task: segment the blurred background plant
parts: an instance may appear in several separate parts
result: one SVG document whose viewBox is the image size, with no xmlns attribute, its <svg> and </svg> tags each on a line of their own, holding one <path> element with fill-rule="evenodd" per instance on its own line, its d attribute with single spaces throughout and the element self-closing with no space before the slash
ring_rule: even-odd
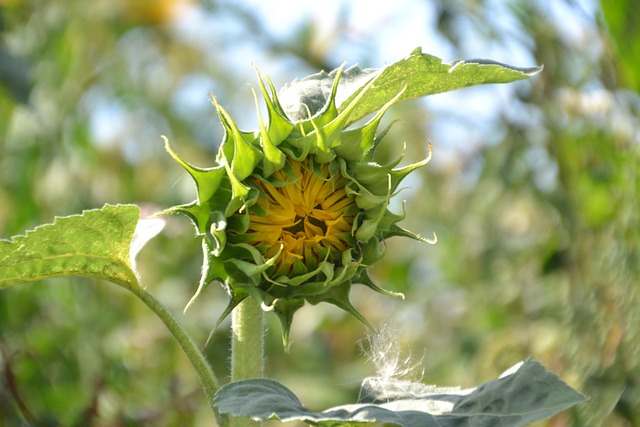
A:
<svg viewBox="0 0 640 427">
<path fill-rule="evenodd" d="M 435 231 L 440 241 L 435 246 L 389 241 L 388 256 L 373 269 L 377 282 L 408 297 L 402 301 L 355 290 L 353 304 L 374 324 L 390 323 L 398 332 L 397 341 L 415 355 L 425 383 L 470 386 L 491 379 L 518 361 L 532 355 L 592 400 L 539 426 L 640 426 L 640 208 L 640 11 L 632 1 L 559 0 L 399 1 L 373 7 L 368 1 L 305 2 L 285 1 L 93 0 L 4 0 L 0 2 L 0 235 L 5 238 L 61 216 L 110 203 L 137 203 L 152 212 L 195 198 L 191 181 L 164 151 L 160 135 L 167 135 L 183 158 L 199 166 L 211 166 L 223 132 L 207 94 L 210 90 L 244 130 L 257 127 L 249 85 L 257 86 L 252 62 L 279 86 L 322 69 L 334 69 L 344 61 L 377 68 L 400 59 L 418 46 L 448 62 L 461 58 L 489 58 L 520 66 L 545 65 L 544 72 L 532 80 L 503 86 L 476 87 L 395 106 L 386 121 L 398 119 L 378 151 L 381 161 L 396 156 L 407 142 L 407 162 L 423 158 L 431 140 L 435 157 L 397 198 L 396 210 L 409 212 L 403 225 L 428 237 Z M 82 279 L 57 279 L 47 283 L 10 288 L 0 294 L 0 425 L 203 426 L 213 422 L 190 366 L 161 324 L 147 309 L 117 287 Z M 302 308 L 293 327 L 291 353 L 283 353 L 278 322 L 269 316 L 267 375 L 283 382 L 313 409 L 355 401 L 360 381 L 382 365 L 367 362 L 357 343 L 367 333 L 361 324 L 330 305 Z M 195 290 L 202 258 L 188 221 L 171 217 L 166 231 L 144 250 L 138 263 L 144 283 L 177 314 Z M 227 302 L 222 290 L 212 287 L 180 320 L 202 344 Z M 227 372 L 228 327 L 223 324 L 205 351 L 219 373 Z"/>
</svg>

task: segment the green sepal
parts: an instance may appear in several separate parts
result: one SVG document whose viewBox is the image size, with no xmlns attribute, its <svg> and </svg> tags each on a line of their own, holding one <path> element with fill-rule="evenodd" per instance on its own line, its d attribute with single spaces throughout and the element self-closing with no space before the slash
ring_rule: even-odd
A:
<svg viewBox="0 0 640 427">
<path fill-rule="evenodd" d="M 376 136 L 376 131 L 379 124 L 378 115 L 373 121 L 368 122 L 365 126 L 351 130 L 347 130 L 342 133 L 341 144 L 340 144 L 334 148 L 337 155 L 346 160 L 351 161 L 361 161 L 369 151 L 371 151 L 374 145 Z"/>
<path fill-rule="evenodd" d="M 200 205 L 196 200 L 188 204 L 175 206 L 174 206 L 158 213 L 155 215 L 172 214 L 176 213 L 183 214 L 190 218 L 196 230 L 196 235 L 205 235 L 207 231 L 207 224 L 209 223 L 210 211 L 206 205 Z"/>
<path fill-rule="evenodd" d="M 388 204 L 391 197 L 391 190 L 389 187 L 389 192 L 381 204 L 365 211 L 363 215 L 364 218 L 356 231 L 355 236 L 357 240 L 362 242 L 370 239 L 380 231 L 379 226 L 385 215 L 389 213 L 387 209 Z M 387 175 L 388 181 L 390 181 L 390 177 Z"/>
<path fill-rule="evenodd" d="M 306 110 L 306 118 L 300 121 L 300 128 L 304 135 L 314 131 L 317 127 L 324 128 L 339 115 L 335 101 L 337 93 L 340 78 L 346 64 L 345 63 L 335 70 L 335 76 L 332 83 L 332 88 L 328 98 L 324 106 L 314 113 L 307 104 L 303 104 Z"/>
<path fill-rule="evenodd" d="M 335 287 L 348 282 L 357 274 L 362 265 L 360 261 L 352 261 L 352 250 L 350 249 L 343 252 L 342 257 L 342 266 L 337 268 L 333 262 L 325 261 L 321 262 L 318 268 L 314 271 L 305 275 L 306 281 L 302 285 L 294 286 L 289 285 L 287 281 L 279 283 L 279 287 L 270 291 L 278 298 L 285 298 L 289 297 L 302 298 L 317 297 L 326 293 L 328 289 Z M 326 279 L 322 280 L 308 281 L 317 277 L 318 273 L 323 274 Z"/>
<path fill-rule="evenodd" d="M 405 298 L 404 294 L 399 292 L 395 292 L 382 288 L 375 284 L 371 278 L 366 270 L 361 270 L 359 277 L 353 281 L 366 286 L 374 291 L 384 295 L 399 298 L 401 298 L 403 301 Z"/>
<path fill-rule="evenodd" d="M 225 256 L 224 264 L 227 273 L 232 281 L 237 283 L 248 284 L 258 287 L 262 282 L 262 277 L 267 269 L 273 265 L 281 252 L 282 248 L 271 258 L 266 261 L 257 248 L 245 243 L 228 244 L 233 250 Z M 242 255 L 243 252 L 250 254 L 250 261 L 246 261 L 247 257 Z"/>
<path fill-rule="evenodd" d="M 350 282 L 346 282 L 338 286 L 333 287 L 321 295 L 314 297 L 308 297 L 307 301 L 314 305 L 323 302 L 329 303 L 338 307 L 348 313 L 368 327 L 373 330 L 373 326 L 356 310 L 350 302 L 349 295 L 351 284 Z"/>
<path fill-rule="evenodd" d="M 212 262 L 211 253 L 211 249 L 207 240 L 203 238 L 202 242 L 203 262 L 201 278 L 200 279 L 197 290 L 186 305 L 183 311 L 186 312 L 208 286 L 212 282 L 215 280 L 223 280 L 226 275 L 226 271 L 221 263 Z"/>
<path fill-rule="evenodd" d="M 265 78 L 272 94 L 269 94 L 260 75 L 256 68 L 256 72 L 258 75 L 258 79 L 261 92 L 267 108 L 268 116 L 268 124 L 267 131 L 270 139 L 275 146 L 279 145 L 283 141 L 287 138 L 295 127 L 295 125 L 289 121 L 283 109 L 278 100 L 276 91 L 270 79 L 266 75 Z"/>
<path fill-rule="evenodd" d="M 376 143 L 380 141 L 376 139 L 376 132 L 380 122 L 385 113 L 392 105 L 396 103 L 404 91 L 404 89 L 383 106 L 374 117 L 362 127 L 342 132 L 341 138 L 341 143 L 335 147 L 336 153 L 341 157 L 350 161 L 362 162 L 363 158 L 371 151 Z"/>
<path fill-rule="evenodd" d="M 262 158 L 262 154 L 259 149 L 252 145 L 253 141 L 247 140 L 247 136 L 252 134 L 241 132 L 223 107 L 218 104 L 213 97 L 213 102 L 217 109 L 222 124 L 225 130 L 225 136 L 218 155 L 218 162 L 229 167 L 228 172 L 235 177 L 238 181 L 242 181 L 251 175 Z M 251 138 L 255 141 L 255 136 Z"/>
<path fill-rule="evenodd" d="M 437 241 L 437 237 L 434 232 L 434 237 L 431 239 L 426 238 L 408 230 L 396 224 L 392 224 L 389 229 L 383 232 L 384 239 L 397 236 L 410 238 L 417 241 L 430 244 L 435 244 Z"/>
<path fill-rule="evenodd" d="M 285 143 L 281 144 L 279 147 L 286 155 L 296 161 L 300 162 L 307 158 L 307 156 L 315 150 L 313 142 L 315 140 L 315 136 L 312 137 L 305 134 L 301 136 L 288 138 Z"/>
<path fill-rule="evenodd" d="M 355 182 L 362 186 L 375 195 L 384 195 L 388 193 L 390 188 L 392 193 L 399 182 L 387 181 L 387 176 L 392 176 L 395 168 L 402 160 L 404 156 L 404 151 L 400 156 L 391 162 L 385 165 L 381 165 L 377 163 L 373 162 L 364 163 L 360 162 L 352 162 L 347 166 L 352 173 Z"/>
<path fill-rule="evenodd" d="M 297 298 L 291 298 L 287 299 L 275 300 L 272 309 L 280 321 L 283 330 L 282 333 L 283 345 L 286 352 L 288 352 L 290 347 L 290 331 L 294 315 L 298 310 L 304 306 L 306 300 Z"/>
<path fill-rule="evenodd" d="M 278 285 L 286 287 L 297 287 L 303 284 L 314 277 L 323 270 L 321 264 L 314 271 L 307 271 L 305 264 L 301 264 L 299 269 L 305 272 L 298 274 L 292 274 L 293 277 L 283 276 L 279 276 L 272 282 Z"/>
<path fill-rule="evenodd" d="M 227 217 L 227 232 L 233 233 L 239 236 L 244 235 L 250 226 L 250 221 L 249 212 L 246 210 L 241 213 L 236 214 L 230 217 Z"/>
<path fill-rule="evenodd" d="M 277 148 L 276 144 L 278 144 L 283 140 L 273 140 L 262 119 L 259 108 L 257 96 L 254 90 L 252 88 L 258 116 L 260 141 L 260 145 L 263 151 L 263 175 L 265 178 L 270 176 L 275 172 L 279 170 L 284 166 L 286 159 L 285 154 Z M 269 116 L 272 117 L 272 112 L 269 110 Z"/>
<path fill-rule="evenodd" d="M 412 172 L 418 168 L 423 166 L 427 164 L 431 159 L 431 149 L 429 149 L 429 153 L 427 157 L 419 162 L 413 163 L 409 165 L 399 169 L 393 169 L 390 173 L 391 177 L 390 184 L 391 191 L 394 192 L 402 181 Z"/>
<path fill-rule="evenodd" d="M 384 256 L 385 251 L 385 247 L 380 241 L 378 237 L 374 236 L 365 242 L 359 242 L 360 251 L 362 255 L 362 264 L 364 268 L 369 267 L 379 260 Z"/>
<path fill-rule="evenodd" d="M 375 209 L 382 204 L 386 205 L 399 184 L 409 172 L 426 163 L 429 159 L 413 164 L 401 169 L 392 169 L 401 161 L 402 155 L 399 158 L 388 164 L 383 166 L 373 162 L 366 163 L 352 162 L 347 162 L 339 158 L 341 173 L 349 178 L 351 182 L 345 189 L 348 195 L 355 196 L 355 203 L 361 210 L 369 213 L 370 209 Z"/>
<path fill-rule="evenodd" d="M 326 127 L 322 127 L 317 123 L 315 122 L 314 118 L 310 118 L 309 120 L 315 131 L 308 135 L 306 138 L 315 139 L 315 143 L 311 142 L 311 148 L 310 153 L 315 155 L 316 162 L 322 164 L 331 162 L 336 156 L 332 149 L 333 141 L 337 139 L 339 142 L 340 131 L 338 131 L 337 135 L 325 132 Z"/>
<path fill-rule="evenodd" d="M 392 212 L 387 209 L 384 215 L 378 223 L 378 230 L 382 239 L 384 240 L 395 235 L 392 232 L 390 233 L 391 230 L 395 230 L 394 227 L 397 222 L 404 220 L 406 216 L 405 207 L 404 202 L 402 205 L 402 214 L 397 214 Z M 400 229 L 400 227 L 397 228 Z"/>
<path fill-rule="evenodd" d="M 356 96 L 347 107 L 338 114 L 335 104 L 335 98 L 337 91 L 338 83 L 343 68 L 337 70 L 331 93 L 326 107 L 315 116 L 303 121 L 300 128 L 304 136 L 295 140 L 297 147 L 303 149 L 308 146 L 308 152 L 312 154 L 316 154 L 319 162 L 324 163 L 329 162 L 335 158 L 334 149 L 341 146 L 343 142 L 342 139 L 343 131 L 347 124 L 350 116 L 360 100 L 360 96 Z M 396 97 L 391 100 L 389 105 L 385 105 L 385 111 L 398 98 Z M 375 77 L 367 84 L 367 88 L 374 83 Z"/>
<path fill-rule="evenodd" d="M 230 315 L 237 305 L 238 305 L 245 299 L 250 296 L 246 289 L 237 287 L 231 287 L 228 283 L 223 283 L 223 286 L 229 296 L 229 300 L 227 305 L 225 309 L 218 318 L 218 319 L 210 335 L 210 337 L 213 333 L 226 318 Z"/>
<path fill-rule="evenodd" d="M 168 140 L 164 135 L 162 137 L 164 141 L 166 150 L 176 162 L 178 162 L 192 177 L 195 182 L 197 188 L 198 202 L 200 204 L 204 204 L 213 196 L 220 186 L 225 173 L 224 167 L 221 165 L 210 168 L 202 168 L 196 167 L 182 160 L 171 148 Z"/>
<path fill-rule="evenodd" d="M 246 206 L 246 199 L 249 193 L 250 189 L 248 186 L 242 184 L 234 175 L 230 174 L 229 179 L 231 184 L 232 192 L 232 197 L 227 206 L 225 210 L 225 215 L 230 217 L 234 213 L 241 210 L 242 208 Z"/>
<path fill-rule="evenodd" d="M 207 234 L 211 247 L 212 256 L 218 257 L 224 249 L 226 242 L 227 219 L 224 214 L 218 211 L 213 211 L 210 216 L 211 222 L 209 233 Z"/>
<path fill-rule="evenodd" d="M 334 120 L 338 115 L 335 99 L 341 74 L 344 68 L 344 63 L 337 71 L 333 83 L 331 92 L 327 104 L 313 117 L 307 106 L 309 119 L 302 122 L 302 126 L 306 131 L 310 132 L 307 136 L 311 138 L 315 138 L 315 143 L 311 145 L 316 149 L 311 151 L 316 155 L 317 163 L 327 163 L 331 161 L 335 158 L 334 148 L 340 145 L 342 131 L 344 126 L 340 126 L 340 123 L 334 123 Z"/>
<path fill-rule="evenodd" d="M 279 179 L 273 176 L 265 177 L 256 174 L 252 177 L 257 181 L 271 185 L 277 188 L 286 186 L 291 184 L 291 182 L 283 179 Z M 264 213 L 257 215 L 264 216 L 267 214 L 266 211 L 256 204 L 251 206 L 250 211 L 253 213 L 260 212 Z M 287 167 L 286 163 L 282 170 L 285 174 L 287 172 L 283 170 Z"/>
<path fill-rule="evenodd" d="M 266 268 L 262 265 L 256 265 L 250 262 L 239 259 L 231 258 L 224 261 L 226 271 L 235 283 L 247 283 L 257 287 L 260 283 L 261 274 Z"/>
<path fill-rule="evenodd" d="M 372 147 L 369 151 L 365 153 L 360 162 L 364 163 L 373 161 L 373 158 L 375 153 L 375 149 L 377 146 L 384 138 L 393 125 L 400 120 L 394 120 L 389 123 L 386 127 L 378 132 L 374 138 L 373 142 Z"/>
<path fill-rule="evenodd" d="M 225 215 L 230 216 L 237 211 L 241 211 L 248 206 L 248 196 L 251 188 L 241 182 L 247 178 L 253 173 L 263 156 L 259 149 L 252 145 L 253 140 L 248 140 L 250 134 L 241 132 L 226 111 L 216 101 L 212 96 L 212 102 L 216 107 L 222 124 L 225 129 L 225 137 L 218 154 L 217 160 L 226 170 L 231 186 L 232 195 L 230 201 L 225 210 Z M 251 137 L 254 141 L 256 137 Z"/>
<path fill-rule="evenodd" d="M 359 210 L 366 211 L 375 208 L 381 204 L 386 202 L 387 196 L 386 194 L 382 195 L 376 195 L 372 193 L 365 187 L 354 181 L 345 187 L 346 194 L 354 197 L 355 204 Z M 386 176 L 382 176 L 381 179 L 386 179 Z"/>
<path fill-rule="evenodd" d="M 330 135 L 339 135 L 335 137 L 338 138 L 340 134 L 349 123 L 349 118 L 358 105 L 365 92 L 374 85 L 376 78 L 375 76 L 366 84 L 361 92 L 346 105 L 341 105 L 337 115 L 327 124 L 322 129 L 326 129 L 326 133 Z M 329 100 L 329 103 L 335 103 L 335 92 L 338 80 L 342 72 L 342 68 L 339 69 L 334 82 L 334 87 L 332 93 L 332 99 Z"/>
<path fill-rule="evenodd" d="M 377 208 L 375 212 L 369 211 L 363 216 L 365 217 L 362 222 L 356 231 L 355 237 L 358 241 L 362 242 L 367 241 L 377 234 L 378 230 L 378 225 L 384 216 L 386 212 L 386 203 L 383 207 Z"/>
</svg>

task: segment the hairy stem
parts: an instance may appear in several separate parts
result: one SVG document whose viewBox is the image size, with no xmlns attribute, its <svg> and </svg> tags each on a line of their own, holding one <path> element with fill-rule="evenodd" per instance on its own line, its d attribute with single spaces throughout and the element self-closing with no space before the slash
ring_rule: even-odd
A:
<svg viewBox="0 0 640 427">
<path fill-rule="evenodd" d="M 214 405 L 214 397 L 216 392 L 219 388 L 219 383 L 204 355 L 200 350 L 194 341 L 178 323 L 168 310 L 153 295 L 148 292 L 141 286 L 130 286 L 126 287 L 131 291 L 159 317 L 176 339 L 192 365 L 199 379 L 209 405 L 214 413 L 217 422 L 219 426 L 227 426 L 227 418 L 219 414 Z"/>
<path fill-rule="evenodd" d="M 231 367 L 231 381 L 238 381 L 253 378 L 263 377 L 264 361 L 264 317 L 262 309 L 257 301 L 249 297 L 236 306 L 232 314 L 232 344 Z M 260 426 L 261 423 L 245 418 L 237 418 L 232 420 L 231 425 L 235 427 L 251 427 Z"/>
</svg>

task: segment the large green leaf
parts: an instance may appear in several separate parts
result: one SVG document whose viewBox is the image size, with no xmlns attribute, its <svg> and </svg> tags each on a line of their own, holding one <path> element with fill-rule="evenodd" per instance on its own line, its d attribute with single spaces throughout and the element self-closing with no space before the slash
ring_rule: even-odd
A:
<svg viewBox="0 0 640 427">
<path fill-rule="evenodd" d="M 267 379 L 256 379 L 240 381 L 223 386 L 216 395 L 216 405 L 221 413 L 247 417 L 263 421 L 274 418 L 283 421 L 300 421 L 327 426 L 332 426 L 373 423 L 389 423 L 404 427 L 451 427 L 463 425 L 473 427 L 516 427 L 526 425 L 536 420 L 549 417 L 585 400 L 584 396 L 568 386 L 553 374 L 546 371 L 540 363 L 528 360 L 515 366 L 498 379 L 484 384 L 475 389 L 465 390 L 450 388 L 441 388 L 408 382 L 379 378 L 370 378 L 364 381 L 362 394 L 368 402 L 335 407 L 321 412 L 315 412 L 306 408 L 291 391 L 278 382 Z"/>
<path fill-rule="evenodd" d="M 343 71 L 339 82 L 337 96 L 338 111 L 343 112 L 362 90 L 367 89 L 349 116 L 349 122 L 353 122 L 368 114 L 379 110 L 390 100 L 402 92 L 397 102 L 408 100 L 476 85 L 492 83 L 506 83 L 528 78 L 541 71 L 543 67 L 520 68 L 488 60 L 477 59 L 456 61 L 451 64 L 444 63 L 440 58 L 424 53 L 418 48 L 405 58 L 381 69 L 361 69 L 355 66 Z M 307 119 L 305 104 L 313 115 L 319 112 L 327 103 L 337 70 L 328 73 L 321 72 L 301 80 L 297 80 L 280 89 L 279 97 L 287 114 L 294 121 Z M 371 79 L 375 79 L 374 85 L 366 86 Z"/>
<path fill-rule="evenodd" d="M 144 220 L 139 222 L 140 207 L 132 205 L 106 205 L 101 209 L 84 211 L 81 215 L 56 218 L 53 223 L 40 226 L 24 235 L 16 236 L 8 240 L 0 240 L 0 289 L 14 285 L 53 277 L 70 276 L 90 276 L 111 281 L 127 287 L 139 284 L 134 267 L 134 259 L 137 252 L 149 239 L 159 232 L 161 225 L 144 221 L 161 221 L 159 220 Z"/>
</svg>

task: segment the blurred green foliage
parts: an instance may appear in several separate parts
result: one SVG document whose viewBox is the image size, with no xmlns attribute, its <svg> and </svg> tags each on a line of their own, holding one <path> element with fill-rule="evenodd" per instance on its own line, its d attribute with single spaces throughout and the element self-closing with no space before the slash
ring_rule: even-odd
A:
<svg viewBox="0 0 640 427">
<path fill-rule="evenodd" d="M 432 1 L 410 0 L 401 7 L 432 11 L 424 23 L 438 40 L 416 39 L 410 45 L 448 59 L 486 57 L 521 66 L 544 64 L 546 70 L 533 80 L 503 87 L 475 88 L 397 106 L 389 119 L 399 118 L 377 153 L 382 159 L 396 155 L 406 140 L 408 162 L 425 156 L 427 139 L 433 143 L 434 159 L 398 198 L 407 200 L 405 226 L 428 236 L 435 231 L 440 241 L 435 246 L 390 242 L 387 257 L 373 270 L 379 283 L 407 294 L 405 302 L 355 291 L 353 303 L 373 324 L 390 323 L 402 344 L 424 368 L 424 383 L 470 386 L 492 378 L 516 362 L 532 355 L 592 400 L 541 425 L 556 426 L 640 426 L 640 252 L 638 234 L 640 227 L 640 82 L 640 12 L 631 0 L 597 4 L 587 1 Z M 194 199 L 190 181 L 163 151 L 160 134 L 166 134 L 182 157 L 199 166 L 211 166 L 222 130 L 206 97 L 209 90 L 245 129 L 257 123 L 247 83 L 255 83 L 252 61 L 279 85 L 345 61 L 379 67 L 408 53 L 405 48 L 381 60 L 384 45 L 400 24 L 392 19 L 365 25 L 347 2 L 336 16 L 310 15 L 278 33 L 251 2 L 166 0 L 156 1 L 0 1 L 0 236 L 9 237 L 53 218 L 110 203 L 138 203 L 149 212 Z M 0 426 L 202 426 L 214 423 L 188 363 L 159 321 L 142 305 L 116 286 L 79 279 L 59 279 L 0 291 Z M 291 353 L 283 353 L 278 322 L 269 317 L 267 374 L 289 386 L 313 410 L 354 401 L 360 381 L 375 370 L 357 346 L 366 331 L 359 323 L 328 306 L 304 307 L 293 324 Z M 139 264 L 143 281 L 174 312 L 179 314 L 196 287 L 201 253 L 187 221 L 171 217 L 166 231 L 141 252 Z M 227 301 L 221 290 L 212 288 L 180 321 L 202 344 Z M 227 369 L 228 324 L 221 325 L 205 352 L 223 378 Z M 439 44 L 451 57 L 431 48 Z"/>
</svg>

